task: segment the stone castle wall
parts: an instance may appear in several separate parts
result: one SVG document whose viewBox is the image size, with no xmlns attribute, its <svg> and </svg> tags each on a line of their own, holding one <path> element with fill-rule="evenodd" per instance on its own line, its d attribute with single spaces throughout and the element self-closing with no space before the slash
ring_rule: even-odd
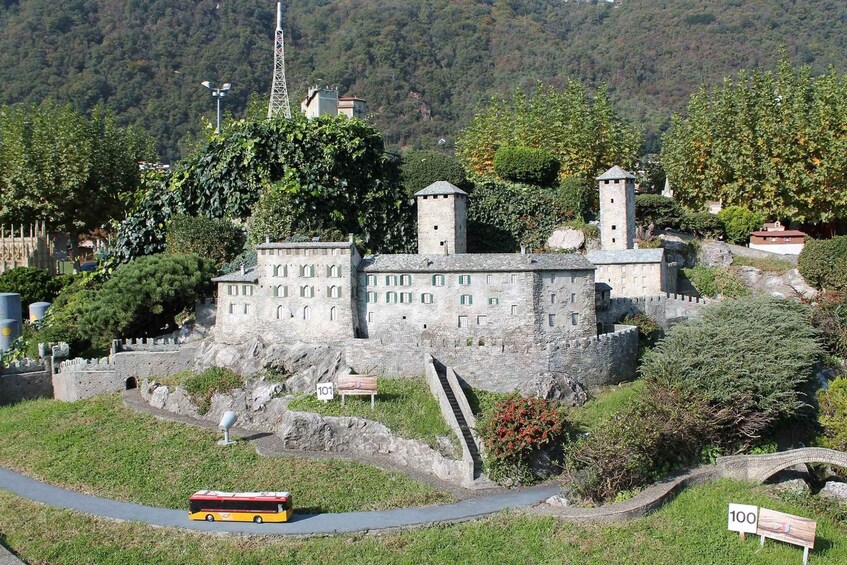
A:
<svg viewBox="0 0 847 565">
<path fill-rule="evenodd" d="M 25 359 L 12 363 L 5 367 L 0 368 L 0 404 L 11 404 L 37 398 L 53 398 L 53 389 L 50 366 L 41 361 L 34 361 Z"/>
<path fill-rule="evenodd" d="M 656 295 L 636 298 L 622 297 L 609 299 L 606 309 L 597 311 L 597 321 L 607 325 L 616 323 L 626 316 L 642 313 L 654 320 L 666 331 L 674 324 L 685 319 L 696 316 L 703 307 L 715 301 L 707 299 L 678 294 L 660 294 Z"/>
<path fill-rule="evenodd" d="M 52 376 L 52 381 L 55 399 L 71 402 L 91 397 L 98 394 L 118 391 L 124 389 L 124 383 L 118 380 L 115 371 L 115 366 L 108 357 L 98 359 L 86 359 L 78 358 L 62 362 L 57 373 Z"/>
</svg>

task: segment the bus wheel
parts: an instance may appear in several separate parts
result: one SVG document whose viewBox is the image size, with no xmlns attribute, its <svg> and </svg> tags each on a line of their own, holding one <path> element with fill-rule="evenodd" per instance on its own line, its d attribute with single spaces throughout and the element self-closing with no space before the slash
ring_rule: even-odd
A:
<svg viewBox="0 0 847 565">
<path fill-rule="evenodd" d="M 263 521 L 262 517 L 260 516 L 255 516 L 253 520 L 255 524 L 261 524 Z"/>
<path fill-rule="evenodd" d="M 208 522 L 213 522 L 214 520 L 214 516 L 210 514 L 208 514 L 205 516 L 205 520 Z"/>
</svg>

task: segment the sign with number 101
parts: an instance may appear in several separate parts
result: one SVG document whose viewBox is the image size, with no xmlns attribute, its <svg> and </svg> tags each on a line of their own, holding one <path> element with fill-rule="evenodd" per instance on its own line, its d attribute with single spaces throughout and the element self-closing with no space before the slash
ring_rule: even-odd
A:
<svg viewBox="0 0 847 565">
<path fill-rule="evenodd" d="M 334 396 L 334 392 L 333 383 L 330 382 L 326 383 L 318 383 L 316 391 L 317 395 L 317 399 L 325 402 L 333 400 Z"/>
<path fill-rule="evenodd" d="M 753 505 L 729 504 L 728 519 L 728 530 L 753 534 L 757 533 L 758 519 L 758 507 Z"/>
</svg>

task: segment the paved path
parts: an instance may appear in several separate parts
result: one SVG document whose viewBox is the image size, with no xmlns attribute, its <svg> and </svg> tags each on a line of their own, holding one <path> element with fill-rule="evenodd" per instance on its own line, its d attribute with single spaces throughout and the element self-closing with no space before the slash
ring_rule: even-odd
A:
<svg viewBox="0 0 847 565">
<path fill-rule="evenodd" d="M 211 523 L 189 520 L 187 510 L 175 510 L 151 507 L 101 498 L 70 491 L 34 480 L 0 467 L 0 488 L 32 500 L 97 516 L 120 520 L 135 521 L 157 526 L 176 527 L 202 531 L 277 535 L 282 534 L 295 534 L 300 535 L 345 533 L 395 528 L 436 523 L 461 521 L 497 512 L 501 510 L 529 505 L 544 500 L 560 491 L 558 485 L 548 485 L 470 499 L 447 505 L 379 511 L 317 514 L 311 515 L 295 514 L 293 521 L 279 524 L 266 523 L 259 525 L 248 523 L 218 522 Z"/>
</svg>

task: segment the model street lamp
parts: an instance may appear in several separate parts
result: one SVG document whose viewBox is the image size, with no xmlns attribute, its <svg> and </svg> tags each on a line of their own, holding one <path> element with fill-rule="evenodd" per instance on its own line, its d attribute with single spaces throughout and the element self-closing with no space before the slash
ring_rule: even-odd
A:
<svg viewBox="0 0 847 565">
<path fill-rule="evenodd" d="M 213 83 L 209 81 L 204 81 L 200 83 L 202 85 L 211 91 L 212 95 L 216 100 L 217 115 L 216 126 L 216 133 L 220 135 L 221 127 L 221 101 L 226 95 L 232 86 L 231 83 L 225 83 L 219 88 L 215 88 Z"/>
</svg>

